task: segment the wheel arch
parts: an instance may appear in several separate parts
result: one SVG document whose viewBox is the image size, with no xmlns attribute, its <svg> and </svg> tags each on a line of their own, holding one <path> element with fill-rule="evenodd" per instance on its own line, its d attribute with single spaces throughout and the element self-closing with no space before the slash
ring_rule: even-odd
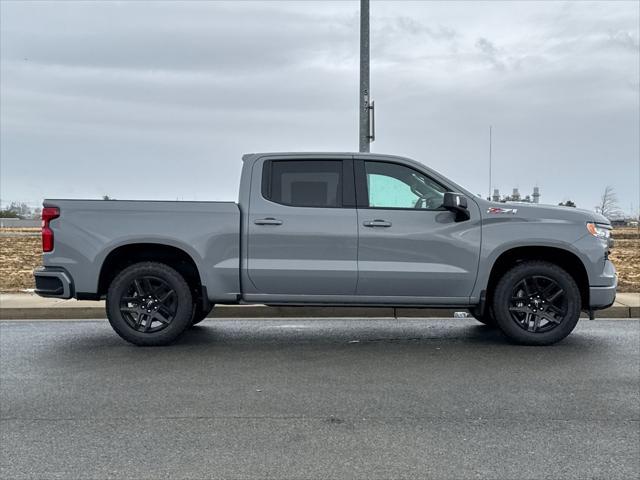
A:
<svg viewBox="0 0 640 480">
<path fill-rule="evenodd" d="M 164 244 L 143 242 L 120 245 L 109 252 L 102 263 L 98 283 L 98 296 L 105 295 L 111 282 L 119 272 L 133 264 L 145 261 L 153 261 L 165 264 L 175 269 L 184 277 L 194 294 L 201 296 L 203 291 L 203 283 L 196 263 L 190 254 L 182 249 L 174 246 Z"/>
<path fill-rule="evenodd" d="M 487 302 L 491 301 L 492 295 L 498 282 L 502 275 L 515 265 L 528 260 L 534 260 L 547 261 L 561 267 L 573 278 L 577 285 L 581 296 L 581 305 L 582 309 L 588 309 L 589 303 L 589 282 L 587 270 L 579 257 L 574 253 L 563 248 L 546 246 L 518 246 L 507 250 L 501 253 L 493 262 L 486 287 L 486 292 Z"/>
</svg>

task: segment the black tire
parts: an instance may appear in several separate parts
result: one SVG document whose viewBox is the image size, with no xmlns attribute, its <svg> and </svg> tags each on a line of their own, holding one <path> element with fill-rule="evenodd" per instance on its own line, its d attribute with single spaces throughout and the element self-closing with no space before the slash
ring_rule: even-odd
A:
<svg viewBox="0 0 640 480">
<path fill-rule="evenodd" d="M 202 304 L 199 300 L 193 307 L 193 311 L 191 323 L 191 326 L 195 325 L 205 320 L 213 308 L 215 306 L 212 304 L 205 309 L 203 308 Z"/>
<path fill-rule="evenodd" d="M 160 346 L 172 343 L 191 325 L 193 302 L 190 288 L 184 278 L 174 269 L 164 264 L 155 262 L 141 262 L 128 267 L 119 273 L 112 282 L 107 293 L 106 308 L 109 321 L 114 330 L 126 341 L 141 346 Z"/>
<path fill-rule="evenodd" d="M 581 308 L 581 295 L 575 280 L 563 269 L 557 265 L 544 261 L 527 261 L 517 265 L 503 275 L 496 286 L 493 297 L 493 307 L 498 327 L 514 342 L 525 345 L 550 345 L 563 339 L 573 331 L 579 319 Z"/>
<path fill-rule="evenodd" d="M 484 311 L 481 315 L 478 308 L 469 309 L 469 311 L 474 318 L 485 325 L 492 328 L 497 327 L 497 323 L 491 306 L 486 306 Z"/>
</svg>

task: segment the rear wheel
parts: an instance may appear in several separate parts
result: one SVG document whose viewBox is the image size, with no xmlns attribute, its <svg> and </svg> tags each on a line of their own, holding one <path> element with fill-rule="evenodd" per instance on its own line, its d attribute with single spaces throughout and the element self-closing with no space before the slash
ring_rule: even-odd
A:
<svg viewBox="0 0 640 480">
<path fill-rule="evenodd" d="M 117 333 L 124 339 L 137 345 L 166 345 L 176 340 L 191 323 L 193 305 L 191 291 L 185 279 L 174 269 L 164 264 L 155 262 L 141 262 L 128 267 L 118 274 L 111 284 L 107 293 L 106 309 L 109 322 Z"/>
<path fill-rule="evenodd" d="M 564 269 L 552 263 L 541 261 L 527 261 L 515 266 L 500 279 L 496 287 L 493 298 L 493 307 L 497 324 L 504 333 L 515 342 L 528 345 L 547 345 L 555 343 L 566 337 L 575 327 L 579 319 L 581 308 L 581 297 L 576 282 Z"/>
</svg>

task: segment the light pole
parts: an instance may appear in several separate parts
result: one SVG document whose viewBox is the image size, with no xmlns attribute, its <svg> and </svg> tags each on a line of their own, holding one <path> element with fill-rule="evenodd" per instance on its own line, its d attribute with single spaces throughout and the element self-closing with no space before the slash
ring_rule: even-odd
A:
<svg viewBox="0 0 640 480">
<path fill-rule="evenodd" d="M 370 152 L 370 143 L 375 140 L 375 130 L 374 103 L 370 98 L 370 65 L 369 18 L 369 0 L 361 0 L 360 5 L 360 84 L 359 107 L 359 152 Z"/>
</svg>

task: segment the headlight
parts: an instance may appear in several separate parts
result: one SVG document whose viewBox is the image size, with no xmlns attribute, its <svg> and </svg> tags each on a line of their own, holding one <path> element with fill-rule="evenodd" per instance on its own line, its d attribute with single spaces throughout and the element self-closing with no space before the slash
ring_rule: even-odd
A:
<svg viewBox="0 0 640 480">
<path fill-rule="evenodd" d="M 611 235 L 611 227 L 600 224 L 597 224 L 589 221 L 586 225 L 588 232 L 592 235 L 597 238 L 604 239 L 609 239 Z"/>
</svg>

